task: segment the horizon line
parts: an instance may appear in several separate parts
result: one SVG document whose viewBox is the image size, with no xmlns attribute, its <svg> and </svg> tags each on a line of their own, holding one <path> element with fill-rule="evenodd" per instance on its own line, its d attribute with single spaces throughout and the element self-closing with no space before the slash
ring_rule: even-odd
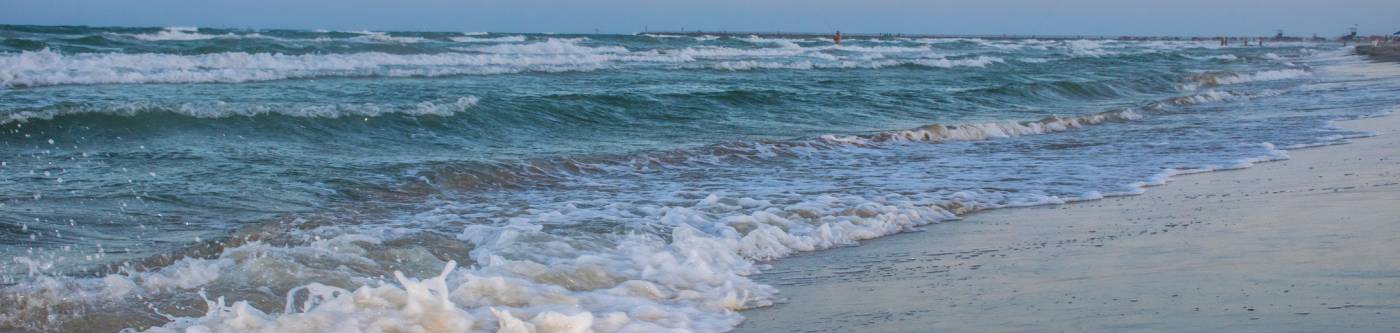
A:
<svg viewBox="0 0 1400 333">
<path fill-rule="evenodd" d="M 829 32 L 795 31 L 757 31 L 690 29 L 668 30 L 651 30 L 647 28 L 633 32 L 604 32 L 596 29 L 592 32 L 533 32 L 446 30 L 360 29 L 261 27 L 243 27 L 184 25 L 175 24 L 167 25 L 104 25 L 82 24 L 22 24 L 0 23 L 0 26 L 109 28 L 180 28 L 184 27 L 237 30 L 265 31 L 270 30 L 343 32 L 352 33 L 361 31 L 376 32 L 403 32 L 456 33 L 479 32 L 494 34 L 585 35 L 614 35 L 621 36 L 651 34 L 702 34 L 735 35 L 749 34 L 754 35 L 803 35 L 818 36 L 829 35 L 842 30 L 838 29 Z M 1057 33 L 1035 34 L 958 33 L 896 32 L 870 32 L 855 31 L 842 33 L 849 36 L 876 36 L 883 37 L 906 36 L 941 38 L 976 37 L 1033 38 L 1091 38 L 1095 39 L 1112 38 L 1240 38 L 1273 37 L 1273 35 L 1251 35 L 1229 34 L 1201 35 L 1141 34 L 1067 34 Z M 1306 38 L 1318 37 L 1329 38 L 1346 35 L 1341 33 L 1336 36 L 1313 33 L 1310 35 L 1284 35 L 1285 37 Z M 1369 36 L 1391 36 L 1395 34 L 1358 34 L 1358 37 Z"/>
</svg>

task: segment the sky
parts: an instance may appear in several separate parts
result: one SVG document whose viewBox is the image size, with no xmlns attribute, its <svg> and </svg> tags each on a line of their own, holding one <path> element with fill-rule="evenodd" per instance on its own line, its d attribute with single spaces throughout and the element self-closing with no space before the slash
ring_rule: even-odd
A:
<svg viewBox="0 0 1400 333">
<path fill-rule="evenodd" d="M 582 1 L 505 0 L 21 0 L 0 0 L 0 24 L 123 26 L 189 26 L 235 28 L 286 28 L 295 29 L 606 33 L 633 33 L 648 30 L 770 31 L 888 33 L 1091 35 L 1261 36 L 1273 34 L 1277 28 L 1292 36 L 1339 36 L 1355 24 L 1362 34 L 1389 34 L 1400 30 L 1400 0 L 1191 0 L 1169 1 L 1133 0 L 743 0 L 610 0 Z"/>
</svg>

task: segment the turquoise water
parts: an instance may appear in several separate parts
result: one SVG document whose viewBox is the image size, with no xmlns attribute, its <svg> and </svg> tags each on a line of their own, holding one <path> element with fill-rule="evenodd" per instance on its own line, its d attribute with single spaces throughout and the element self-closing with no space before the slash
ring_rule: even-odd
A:
<svg viewBox="0 0 1400 333">
<path fill-rule="evenodd" d="M 741 309 L 767 305 L 777 298 L 774 289 L 746 279 L 767 261 L 798 252 L 845 246 L 983 209 L 1057 203 L 1137 193 L 1178 173 L 1241 167 L 1287 156 L 1282 149 L 1336 143 L 1365 134 L 1328 127 L 1329 121 L 1393 111 L 1400 86 L 1395 69 L 1350 56 L 1341 45 L 1300 43 L 1221 47 L 1214 42 L 1171 41 L 919 39 L 850 39 L 840 46 L 818 39 L 418 32 L 388 32 L 0 26 L 0 286 L 0 328 L 6 331 L 85 330 L 345 331 L 351 327 L 406 327 L 431 321 L 446 331 L 525 326 L 547 331 L 586 326 L 596 331 L 725 330 L 742 321 Z"/>
</svg>

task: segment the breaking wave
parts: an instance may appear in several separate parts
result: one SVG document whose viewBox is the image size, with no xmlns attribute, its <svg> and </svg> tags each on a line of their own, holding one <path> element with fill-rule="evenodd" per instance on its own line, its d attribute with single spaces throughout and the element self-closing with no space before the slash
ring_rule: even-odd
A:
<svg viewBox="0 0 1400 333">
<path fill-rule="evenodd" d="M 132 38 L 148 41 L 180 41 L 203 40 L 217 38 L 235 38 L 240 37 L 232 34 L 224 35 L 211 35 L 198 33 L 199 28 L 191 27 L 167 27 L 158 32 L 153 33 L 126 35 Z"/>
<path fill-rule="evenodd" d="M 1194 76 L 1190 79 L 1197 85 L 1202 86 L 1209 86 L 1228 85 L 1262 81 L 1284 80 L 1301 78 L 1310 75 L 1307 71 L 1299 69 L 1283 69 L 1279 70 L 1271 70 L 1245 74 L 1225 72 L 1223 73 L 1207 73 Z"/>
<path fill-rule="evenodd" d="M 528 39 L 524 36 L 514 35 L 516 36 L 488 37 L 472 37 L 468 36 L 464 37 L 451 37 L 450 39 L 457 42 L 466 43 L 497 43 L 520 42 L 524 42 Z"/>
<path fill-rule="evenodd" d="M 777 290 L 747 278 L 758 270 L 754 262 L 846 245 L 952 219 L 961 214 L 1006 205 L 1061 203 L 1075 198 L 1040 197 L 999 204 L 997 195 L 968 192 L 933 201 L 894 197 L 868 198 L 852 195 L 818 195 L 786 203 L 711 194 L 682 205 L 655 206 L 623 204 L 540 214 L 614 214 L 656 221 L 667 231 L 566 236 L 546 231 L 541 225 L 522 222 L 467 226 L 457 235 L 349 233 L 293 245 L 277 246 L 257 240 L 229 247 L 208 258 L 185 258 L 151 271 L 129 268 L 98 278 L 40 278 L 45 282 L 5 288 L 0 297 L 16 305 L 0 321 L 12 327 L 24 327 L 22 322 L 57 314 L 71 318 L 84 318 L 65 311 L 103 311 L 120 316 L 144 309 L 110 308 L 132 298 L 167 297 L 220 285 L 279 286 L 229 303 L 222 298 L 197 300 L 206 311 L 168 318 L 165 324 L 149 328 L 146 332 L 205 331 L 300 331 L 311 332 L 420 327 L 429 331 L 532 330 L 555 331 L 650 331 L 668 329 L 723 331 L 743 320 L 735 311 L 772 304 Z M 1036 121 L 957 125 L 932 125 L 905 131 L 858 136 L 826 136 L 816 140 L 715 146 L 704 150 L 711 154 L 739 151 L 741 146 L 775 156 L 785 155 L 772 150 L 854 148 L 889 143 L 977 140 L 1057 132 L 1095 124 L 1141 118 L 1129 110 Z M 292 287 L 304 279 L 276 274 L 291 271 L 322 277 L 319 282 Z M 374 254 L 388 244 L 423 244 L 409 247 L 397 246 L 391 256 Z M 404 270 L 431 277 L 422 280 L 406 277 Z M 431 212 L 413 218 L 442 218 Z M 387 284 L 374 276 L 394 276 Z M 640 159 L 656 161 L 667 157 L 657 156 Z M 446 241 L 464 245 L 434 245 Z M 554 244 L 541 250 L 534 244 Z M 84 325 L 77 319 L 67 327 Z"/>
<path fill-rule="evenodd" d="M 325 54 L 291 55 L 260 53 L 222 53 L 198 55 L 149 54 L 63 54 L 45 50 L 16 54 L 0 55 L 0 85 L 7 87 L 25 87 L 74 84 L 170 83 L 234 83 L 320 77 L 353 77 L 374 76 L 397 77 L 422 77 L 471 74 L 495 74 L 534 71 L 549 72 L 593 70 L 619 58 L 610 56 L 548 55 L 533 57 L 517 57 L 506 54 L 478 54 L 452 53 L 403 55 L 383 53 Z"/>
<path fill-rule="evenodd" d="M 124 116 L 131 116 L 144 113 L 163 112 L 198 118 L 215 118 L 248 117 L 273 114 L 306 118 L 375 117 L 391 114 L 400 114 L 412 116 L 449 116 L 476 106 L 479 100 L 476 96 L 467 96 L 453 100 L 420 102 L 414 105 L 404 106 L 369 104 L 306 105 L 252 104 L 230 103 L 220 101 L 207 103 L 183 103 L 175 105 L 135 102 L 117 104 L 97 103 L 77 105 L 63 105 L 34 110 L 20 110 L 0 116 L 0 124 L 19 123 L 38 120 L 49 120 L 63 116 L 87 114 L 98 114 Z"/>
</svg>

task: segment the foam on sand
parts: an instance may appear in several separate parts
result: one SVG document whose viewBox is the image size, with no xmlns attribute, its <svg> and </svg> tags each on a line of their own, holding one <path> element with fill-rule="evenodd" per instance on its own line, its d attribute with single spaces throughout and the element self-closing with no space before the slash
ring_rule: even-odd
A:
<svg viewBox="0 0 1400 333">
<path fill-rule="evenodd" d="M 865 244 L 860 247 L 777 262 L 771 274 L 757 278 L 768 282 L 801 281 L 781 287 L 789 302 L 781 306 L 753 310 L 739 332 L 876 330 L 881 331 L 1016 331 L 1026 327 L 1078 331 L 1111 331 L 1127 327 L 1168 327 L 1193 331 L 1227 331 L 1245 325 L 1265 331 L 1386 330 L 1400 324 L 1395 308 L 1400 290 L 1391 285 L 1392 275 L 1357 272 L 1390 272 L 1390 263 L 1376 256 L 1396 254 L 1394 215 L 1400 214 L 1400 186 L 1394 181 L 1395 159 L 1400 156 L 1400 124 L 1395 118 L 1351 123 L 1349 127 L 1390 134 L 1339 148 L 1295 151 L 1289 163 L 1270 163 L 1246 171 L 1188 176 L 1184 181 L 1137 196 L 1051 209 L 1003 210 L 970 216 L 962 223 L 929 227 L 927 232 Z M 862 321 L 872 312 L 901 320 Z M 1067 322 L 1054 320 L 1085 313 L 1100 314 Z M 1346 221 L 1320 226 L 1319 221 Z M 1055 288 L 1028 288 L 1052 283 Z"/>
</svg>

